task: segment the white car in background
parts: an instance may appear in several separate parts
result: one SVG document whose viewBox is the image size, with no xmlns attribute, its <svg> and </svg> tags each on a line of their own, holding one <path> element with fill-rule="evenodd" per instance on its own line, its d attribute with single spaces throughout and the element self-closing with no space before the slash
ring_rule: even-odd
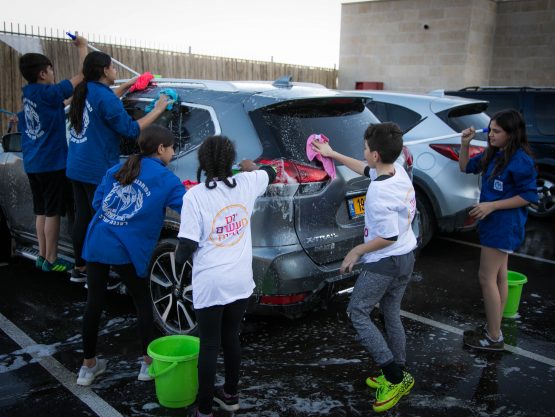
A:
<svg viewBox="0 0 555 417">
<path fill-rule="evenodd" d="M 357 90 L 356 93 L 371 99 L 366 105 L 381 121 L 391 121 L 397 123 L 405 133 L 404 142 L 413 154 L 413 181 L 416 191 L 417 205 L 421 218 L 422 248 L 426 245 L 436 231 L 445 232 L 468 229 L 475 227 L 475 222 L 468 214 L 469 208 L 476 204 L 479 198 L 479 186 L 480 176 L 463 174 L 459 171 L 458 160 L 460 141 L 459 137 L 412 145 L 411 142 L 460 132 L 469 126 L 473 126 L 477 129 L 488 128 L 489 118 L 485 112 L 488 102 L 452 97 L 439 97 L 432 94 L 426 95 L 391 92 L 376 90 Z M 481 132 L 471 144 L 470 155 L 473 156 L 483 151 L 487 145 L 487 134 Z"/>
</svg>

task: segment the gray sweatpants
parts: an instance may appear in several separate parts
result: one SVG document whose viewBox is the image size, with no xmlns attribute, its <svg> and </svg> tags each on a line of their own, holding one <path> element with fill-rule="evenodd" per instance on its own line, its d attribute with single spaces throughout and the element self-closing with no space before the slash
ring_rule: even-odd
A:
<svg viewBox="0 0 555 417">
<path fill-rule="evenodd" d="M 347 310 L 353 324 L 358 334 L 358 339 L 371 355 L 376 363 L 382 368 L 393 361 L 400 365 L 404 365 L 406 360 L 406 340 L 405 333 L 400 316 L 400 305 L 407 285 L 412 275 L 415 260 L 412 252 L 404 255 L 387 257 L 377 262 L 365 264 L 355 284 Z M 385 318 L 386 340 L 370 318 L 371 311 L 378 302 Z"/>
</svg>

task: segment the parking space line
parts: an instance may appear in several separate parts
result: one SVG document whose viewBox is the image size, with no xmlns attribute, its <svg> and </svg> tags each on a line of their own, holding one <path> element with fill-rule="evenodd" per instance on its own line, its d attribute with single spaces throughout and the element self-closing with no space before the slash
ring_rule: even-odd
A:
<svg viewBox="0 0 555 417">
<path fill-rule="evenodd" d="M 401 315 L 412 320 L 450 332 L 460 335 L 463 335 L 463 330 L 428 318 L 424 317 L 402 310 L 401 311 Z M 555 367 L 555 360 L 514 346 L 505 344 L 505 350 L 513 353 L 542 363 L 550 366 Z"/>
<path fill-rule="evenodd" d="M 66 369 L 64 366 L 51 356 L 41 356 L 34 352 L 27 353 L 34 359 L 66 388 L 90 408 L 94 412 L 99 416 L 104 417 L 124 417 L 120 413 L 89 388 L 79 386 L 75 384 L 76 375 Z M 23 349 L 38 344 L 0 312 L 0 329 L 6 333 L 9 337 Z"/>
<path fill-rule="evenodd" d="M 552 260 L 533 256 L 519 253 L 510 253 L 509 256 L 513 256 L 518 257 L 534 260 L 540 262 L 548 263 L 551 264 L 555 264 L 555 260 Z M 438 239 L 444 240 L 465 245 L 480 248 L 484 247 L 483 246 L 479 244 L 470 242 L 463 241 L 451 238 L 445 237 L 438 237 Z"/>
</svg>

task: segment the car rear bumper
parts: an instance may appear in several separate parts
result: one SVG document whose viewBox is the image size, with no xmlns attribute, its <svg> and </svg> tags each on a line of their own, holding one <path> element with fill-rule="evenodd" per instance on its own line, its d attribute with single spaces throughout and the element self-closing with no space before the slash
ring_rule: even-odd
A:
<svg viewBox="0 0 555 417">
<path fill-rule="evenodd" d="M 446 216 L 439 218 L 437 222 L 439 231 L 444 232 L 465 231 L 474 229 L 477 225 L 477 221 L 471 217 L 468 213 L 472 207 L 467 208 L 459 211 L 454 214 Z"/>
<path fill-rule="evenodd" d="M 336 262 L 325 265 L 317 265 L 308 256 L 299 244 L 286 247 L 274 248 L 253 248 L 253 269 L 256 285 L 255 292 L 252 297 L 249 308 L 249 313 L 264 315 L 283 315 L 289 317 L 297 317 L 323 303 L 330 300 L 337 292 L 352 287 L 361 269 L 362 264 L 357 265 L 350 274 L 340 274 L 339 269 L 341 262 Z"/>
</svg>

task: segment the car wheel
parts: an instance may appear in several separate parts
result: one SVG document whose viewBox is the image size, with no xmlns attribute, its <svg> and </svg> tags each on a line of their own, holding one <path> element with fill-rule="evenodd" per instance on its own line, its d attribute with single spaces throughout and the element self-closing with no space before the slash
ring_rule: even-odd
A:
<svg viewBox="0 0 555 417">
<path fill-rule="evenodd" d="M 545 173 L 540 173 L 537 178 L 538 206 L 529 206 L 528 210 L 531 216 L 539 218 L 546 218 L 555 215 L 555 176 Z"/>
<path fill-rule="evenodd" d="M 166 334 L 173 334 L 196 335 L 198 331 L 198 324 L 193 306 L 192 291 L 192 261 L 188 261 L 184 266 L 182 271 L 176 271 L 174 252 L 178 243 L 177 239 L 164 239 L 159 241 L 154 251 L 150 267 L 150 288 L 155 324 Z"/>
<path fill-rule="evenodd" d="M 420 249 L 424 248 L 428 244 L 432 237 L 435 232 L 436 225 L 435 222 L 435 216 L 433 211 L 432 206 L 425 194 L 421 191 L 417 190 L 416 193 L 417 209 L 420 214 L 420 220 L 421 242 Z"/>
<path fill-rule="evenodd" d="M 12 252 L 12 238 L 4 216 L 0 209 L 0 262 L 7 262 L 11 258 Z"/>
</svg>

